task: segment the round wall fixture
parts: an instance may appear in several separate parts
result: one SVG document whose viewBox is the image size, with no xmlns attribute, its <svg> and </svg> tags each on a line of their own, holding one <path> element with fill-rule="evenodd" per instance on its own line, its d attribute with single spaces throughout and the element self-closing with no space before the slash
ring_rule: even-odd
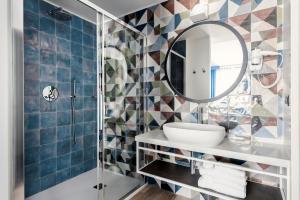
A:
<svg viewBox="0 0 300 200">
<path fill-rule="evenodd" d="M 46 86 L 43 90 L 43 96 L 46 101 L 50 102 L 54 101 L 58 98 L 59 94 L 58 89 L 56 87 L 52 86 Z"/>
</svg>

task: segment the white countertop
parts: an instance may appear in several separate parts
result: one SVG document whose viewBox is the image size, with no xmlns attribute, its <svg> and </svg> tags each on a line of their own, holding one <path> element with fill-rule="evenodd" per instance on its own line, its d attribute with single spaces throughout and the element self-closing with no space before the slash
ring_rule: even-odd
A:
<svg viewBox="0 0 300 200">
<path fill-rule="evenodd" d="M 249 161 L 259 163 L 277 166 L 285 167 L 289 167 L 290 163 L 290 147 L 286 145 L 275 144 L 259 143 L 253 144 L 248 146 L 242 145 L 238 145 L 229 141 L 227 138 L 219 145 L 214 147 L 203 147 L 194 145 L 172 142 L 167 139 L 164 134 L 162 130 L 158 130 L 135 136 L 135 141 L 140 142 L 168 147 L 182 149 L 190 151 L 199 152 L 219 156 L 241 160 Z"/>
</svg>

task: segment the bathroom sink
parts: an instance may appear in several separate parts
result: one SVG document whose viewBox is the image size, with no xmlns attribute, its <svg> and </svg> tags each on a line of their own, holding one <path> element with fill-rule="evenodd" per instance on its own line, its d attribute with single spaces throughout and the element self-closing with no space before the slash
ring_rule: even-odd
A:
<svg viewBox="0 0 300 200">
<path fill-rule="evenodd" d="M 225 136 L 225 128 L 221 126 L 216 125 L 204 124 L 186 123 L 180 122 L 174 122 L 172 123 L 168 123 L 163 126 L 163 131 L 168 140 L 175 142 L 196 145 L 210 147 L 216 146 L 221 143 Z"/>
</svg>

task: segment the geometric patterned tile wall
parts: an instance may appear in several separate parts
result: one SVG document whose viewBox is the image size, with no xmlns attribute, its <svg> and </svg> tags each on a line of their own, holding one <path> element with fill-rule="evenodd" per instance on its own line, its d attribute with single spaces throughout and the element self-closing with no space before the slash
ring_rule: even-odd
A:
<svg viewBox="0 0 300 200">
<path fill-rule="evenodd" d="M 160 128 L 165 122 L 176 121 L 182 121 L 197 122 L 197 107 L 194 103 L 188 102 L 175 95 L 168 86 L 162 66 L 168 47 L 178 34 L 185 28 L 193 24 L 189 16 L 191 10 L 200 0 L 181 1 L 183 0 L 169 0 L 162 3 L 125 16 L 122 19 L 147 35 L 148 49 L 148 53 L 147 57 L 148 65 L 143 71 L 144 80 L 146 89 L 147 113 L 145 117 L 147 126 L 151 129 Z M 206 112 L 205 116 L 208 123 L 214 123 L 226 120 L 230 120 L 238 123 L 238 126 L 233 131 L 250 134 L 265 141 L 279 143 L 282 139 L 282 133 L 278 127 L 282 120 L 278 118 L 278 112 L 283 111 L 280 108 L 282 100 L 281 96 L 284 92 L 284 80 L 272 88 L 266 89 L 260 87 L 256 76 L 246 74 L 244 78 L 236 90 L 221 100 L 212 103 L 201 105 Z M 252 49 L 258 47 L 265 50 L 281 51 L 283 47 L 282 42 L 282 0 L 259 0 L 261 1 L 249 0 L 238 1 L 230 0 L 205 0 L 209 5 L 209 20 L 220 20 L 234 27 L 243 37 L 245 41 L 250 55 Z M 263 83 L 274 79 L 275 74 L 278 64 L 278 58 L 276 56 L 266 58 L 264 65 L 264 71 L 260 74 Z M 229 115 L 223 113 L 217 108 L 225 104 L 229 109 Z"/>
<path fill-rule="evenodd" d="M 165 73 L 162 66 L 169 46 L 179 33 L 185 28 L 193 24 L 190 18 L 190 10 L 200 1 L 198 0 L 170 0 L 150 7 L 125 16 L 121 19 L 147 35 L 148 52 L 147 57 L 147 65 L 142 72 L 145 89 L 145 124 L 148 129 L 159 129 L 165 123 L 175 121 L 193 122 L 196 123 L 198 119 L 197 104 L 185 100 L 175 95 L 166 82 Z M 269 89 L 265 89 L 260 86 L 257 80 L 257 76 L 246 74 L 237 88 L 227 96 L 222 99 L 212 103 L 200 105 L 204 110 L 204 118 L 207 123 L 215 123 L 230 120 L 238 123 L 238 125 L 233 131 L 240 133 L 246 133 L 264 141 L 278 143 L 282 141 L 283 132 L 280 128 L 284 120 L 279 116 L 284 112 L 283 103 L 283 95 L 285 92 L 285 84 L 290 80 L 282 80 L 275 86 Z M 281 0 L 243 0 L 239 1 L 231 0 L 200 0 L 209 3 L 209 20 L 220 20 L 234 27 L 243 37 L 247 46 L 249 55 L 252 49 L 258 47 L 265 50 L 279 51 L 283 50 L 282 32 L 283 18 L 283 5 Z M 274 79 L 274 76 L 279 62 L 276 56 L 266 58 L 264 64 L 265 71 L 261 74 L 263 83 Z M 258 169 L 269 170 L 277 170 L 269 166 L 263 166 L 258 163 L 241 163 L 244 165 L 250 165 Z M 255 176 L 254 180 L 273 185 L 278 183 L 270 183 L 261 177 Z M 229 112 L 225 112 L 221 109 L 225 104 Z M 169 185 L 172 191 L 176 192 L 176 186 Z M 284 66 L 286 71 L 290 72 L 289 66 Z"/>
<path fill-rule="evenodd" d="M 143 90 L 143 85 L 141 73 L 143 68 L 144 61 L 143 50 L 143 38 L 134 32 L 114 21 L 107 21 L 105 24 L 104 36 L 105 46 L 104 52 L 105 64 L 105 95 L 106 117 L 109 118 L 105 121 L 104 148 L 104 159 L 106 168 L 125 175 L 134 177 L 138 176 L 135 166 L 136 156 L 135 136 L 143 131 Z"/>
<path fill-rule="evenodd" d="M 96 167 L 96 97 L 96 45 L 96 29 L 95 25 L 78 17 L 73 15 L 71 21 L 65 22 L 52 19 L 46 12 L 57 7 L 40 0 L 24 0 L 24 6 L 24 110 L 25 170 L 25 193 L 26 197 L 30 196 Z M 77 91 L 76 89 L 75 118 L 75 131 L 77 143 L 73 145 L 71 134 L 71 104 L 70 100 L 71 90 L 71 80 L 76 79 Z M 56 86 L 59 92 L 59 96 L 57 100 L 53 102 L 46 102 L 42 96 L 42 89 L 48 85 Z"/>
</svg>

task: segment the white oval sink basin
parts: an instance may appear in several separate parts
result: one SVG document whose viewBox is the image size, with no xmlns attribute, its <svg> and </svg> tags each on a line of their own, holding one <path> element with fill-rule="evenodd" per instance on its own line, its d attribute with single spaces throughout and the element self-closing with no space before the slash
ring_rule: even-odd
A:
<svg viewBox="0 0 300 200">
<path fill-rule="evenodd" d="M 175 142 L 189 144 L 198 145 L 207 147 L 211 147 L 216 146 L 222 142 L 225 136 L 225 128 L 220 126 L 207 124 L 184 123 L 182 122 L 174 122 L 172 123 L 168 123 L 163 126 L 163 131 L 168 140 Z"/>
</svg>

